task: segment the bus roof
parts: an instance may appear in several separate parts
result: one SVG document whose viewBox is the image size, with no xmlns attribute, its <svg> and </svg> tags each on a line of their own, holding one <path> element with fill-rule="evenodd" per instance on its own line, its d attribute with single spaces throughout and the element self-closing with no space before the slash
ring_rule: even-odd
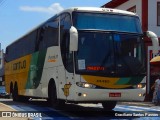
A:
<svg viewBox="0 0 160 120">
<path fill-rule="evenodd" d="M 109 13 L 122 14 L 127 15 L 131 15 L 135 16 L 136 15 L 137 17 L 137 14 L 135 13 L 123 10 L 116 9 L 106 8 L 91 7 L 73 7 L 62 11 L 60 14 L 64 12 L 68 12 L 71 13 L 75 11 L 84 12 L 98 12 Z"/>
<path fill-rule="evenodd" d="M 131 12 L 117 9 L 105 8 L 91 7 L 73 7 L 66 9 L 57 14 L 56 14 L 52 17 L 46 21 L 36 27 L 28 32 L 26 32 L 28 33 L 22 36 L 16 40 L 14 41 L 6 47 L 6 48 L 19 41 L 19 39 L 23 38 L 25 36 L 34 30 L 43 25 L 48 21 L 53 18 L 60 15 L 61 14 L 65 12 L 67 12 L 71 14 L 71 13 L 75 11 L 80 12 L 92 12 L 90 13 L 94 12 L 92 13 L 97 12 L 104 13 L 119 14 L 128 15 L 135 16 L 139 16 L 135 13 Z"/>
</svg>

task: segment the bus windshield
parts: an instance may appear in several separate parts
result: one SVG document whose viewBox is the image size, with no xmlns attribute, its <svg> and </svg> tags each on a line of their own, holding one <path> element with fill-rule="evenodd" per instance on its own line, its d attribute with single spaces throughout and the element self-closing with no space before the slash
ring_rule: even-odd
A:
<svg viewBox="0 0 160 120">
<path fill-rule="evenodd" d="M 86 29 L 96 29 L 112 31 L 118 31 L 129 32 L 142 34 L 141 25 L 138 17 L 134 16 L 130 16 L 122 15 L 113 14 L 95 13 L 90 13 L 74 12 L 73 15 L 73 23 L 75 27 L 79 30 Z"/>
<path fill-rule="evenodd" d="M 136 35 L 125 33 L 106 32 L 90 31 L 79 31 L 79 43 L 78 50 L 76 56 L 76 70 L 82 74 L 93 74 L 111 76 L 116 76 L 114 75 L 120 76 L 139 75 L 145 72 L 145 66 L 143 50 L 144 48 L 142 38 L 140 35 Z"/>
<path fill-rule="evenodd" d="M 144 48 L 142 36 L 142 32 L 140 22 L 138 17 L 136 16 L 127 16 L 114 14 L 92 13 L 86 13 L 74 12 L 73 15 L 73 23 L 76 28 L 77 28 L 78 32 L 79 39 L 78 42 L 78 50 L 75 55 L 76 61 L 76 72 L 80 74 L 91 74 L 105 76 L 123 76 L 144 75 L 145 73 Z"/>
</svg>

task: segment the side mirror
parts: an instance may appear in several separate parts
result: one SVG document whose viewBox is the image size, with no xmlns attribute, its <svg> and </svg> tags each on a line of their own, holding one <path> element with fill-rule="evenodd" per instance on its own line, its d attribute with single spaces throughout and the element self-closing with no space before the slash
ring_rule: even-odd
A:
<svg viewBox="0 0 160 120">
<path fill-rule="evenodd" d="M 154 32 L 150 31 L 147 31 L 143 34 L 145 35 L 152 40 L 153 52 L 154 56 L 158 54 L 159 52 L 159 41 L 157 36 Z"/>
<path fill-rule="evenodd" d="M 78 33 L 77 29 L 73 26 L 71 26 L 70 31 L 70 43 L 69 47 L 70 51 L 77 51 L 78 49 Z"/>
</svg>

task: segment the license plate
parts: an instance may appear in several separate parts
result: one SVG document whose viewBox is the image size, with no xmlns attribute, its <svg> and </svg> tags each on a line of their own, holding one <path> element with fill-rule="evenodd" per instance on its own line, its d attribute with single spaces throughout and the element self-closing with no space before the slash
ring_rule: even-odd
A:
<svg viewBox="0 0 160 120">
<path fill-rule="evenodd" d="M 121 93 L 109 93 L 109 97 L 121 97 Z"/>
</svg>

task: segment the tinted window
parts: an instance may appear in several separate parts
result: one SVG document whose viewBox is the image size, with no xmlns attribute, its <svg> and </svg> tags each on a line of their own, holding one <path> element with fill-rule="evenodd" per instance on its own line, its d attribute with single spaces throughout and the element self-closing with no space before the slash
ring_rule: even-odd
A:
<svg viewBox="0 0 160 120">
<path fill-rule="evenodd" d="M 73 54 L 69 52 L 69 30 L 71 27 L 71 19 L 70 15 L 66 13 L 67 14 L 62 14 L 61 17 L 60 27 L 61 29 L 60 28 L 61 34 L 60 33 L 61 41 L 61 51 L 63 63 L 65 67 L 68 72 L 73 72 L 73 63 L 72 58 L 73 60 L 72 55 Z"/>
<path fill-rule="evenodd" d="M 18 58 L 21 57 L 25 56 L 25 55 L 33 53 L 35 51 L 36 41 L 36 36 L 37 32 L 36 30 L 27 35 L 19 39 L 19 40 L 15 42 L 11 45 L 7 47 L 6 52 L 6 57 L 5 55 L 6 61 L 10 61 Z"/>
<path fill-rule="evenodd" d="M 129 32 L 142 34 L 141 26 L 139 18 L 135 16 L 120 15 L 116 14 L 97 13 L 84 13 L 74 12 L 73 17 L 74 21 L 74 25 L 75 25 L 77 29 L 98 29 L 112 31 L 118 31 Z"/>
<path fill-rule="evenodd" d="M 58 35 L 59 31 L 58 26 L 58 18 L 56 19 L 48 22 L 42 27 L 41 27 L 39 31 L 40 31 L 39 38 L 39 50 L 47 48 L 51 46 L 58 46 Z"/>
<path fill-rule="evenodd" d="M 78 50 L 75 55 L 76 61 L 76 67 L 77 73 L 86 74 L 90 74 L 108 76 L 125 76 L 145 74 L 145 63 L 143 39 L 140 35 L 137 35 L 125 33 L 104 32 L 100 32 L 94 31 L 96 32 L 79 31 Z"/>
</svg>

